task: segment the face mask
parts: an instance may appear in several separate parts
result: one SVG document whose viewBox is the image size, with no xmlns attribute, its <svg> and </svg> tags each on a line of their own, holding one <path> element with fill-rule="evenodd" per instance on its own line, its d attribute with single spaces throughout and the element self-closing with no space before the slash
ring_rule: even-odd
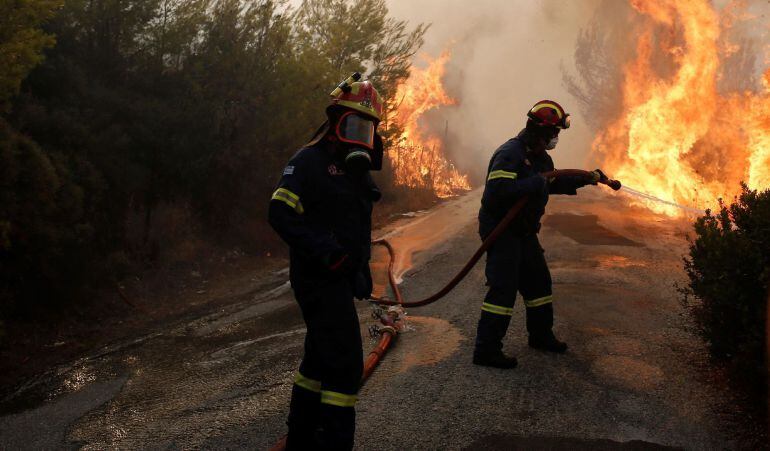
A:
<svg viewBox="0 0 770 451">
<path fill-rule="evenodd" d="M 555 136 L 546 144 L 545 149 L 548 150 L 552 150 L 557 146 L 558 142 L 558 136 Z"/>
<path fill-rule="evenodd" d="M 380 137 L 375 133 L 376 125 L 371 119 L 362 117 L 352 112 L 343 115 L 337 123 L 336 133 L 341 145 L 341 154 L 339 158 L 343 161 L 348 172 L 352 174 L 361 174 L 370 170 L 380 170 L 382 166 L 383 145 Z"/>
</svg>

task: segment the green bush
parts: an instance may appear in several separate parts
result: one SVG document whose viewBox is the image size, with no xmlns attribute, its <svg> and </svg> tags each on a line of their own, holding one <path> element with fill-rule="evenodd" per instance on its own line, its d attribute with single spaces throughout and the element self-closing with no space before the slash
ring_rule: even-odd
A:
<svg viewBox="0 0 770 451">
<path fill-rule="evenodd" d="M 0 119 L 0 314 L 10 309 L 12 300 L 20 307 L 28 307 L 31 300 L 37 298 L 40 304 L 50 305 L 61 302 L 81 284 L 86 271 L 92 269 L 86 264 L 94 255 L 94 226 L 89 222 L 90 198 L 103 191 L 98 180 L 87 177 L 88 165 L 56 153 L 45 153 L 35 142 L 11 129 L 6 122 Z"/>
<path fill-rule="evenodd" d="M 689 258 L 685 258 L 685 268 L 689 277 L 689 289 L 685 290 L 689 300 L 687 306 L 693 314 L 699 332 L 708 344 L 712 357 L 727 364 L 732 380 L 756 395 L 767 391 L 766 332 L 768 289 L 770 282 L 770 190 L 762 192 L 753 191 L 743 185 L 741 195 L 729 206 L 721 202 L 718 212 L 707 212 L 695 222 L 696 239 L 690 245 Z"/>
</svg>

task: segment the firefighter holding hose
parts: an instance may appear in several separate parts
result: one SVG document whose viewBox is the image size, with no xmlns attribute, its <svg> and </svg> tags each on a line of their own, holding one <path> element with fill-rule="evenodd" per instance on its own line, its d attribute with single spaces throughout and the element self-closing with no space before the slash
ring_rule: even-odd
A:
<svg viewBox="0 0 770 451">
<path fill-rule="evenodd" d="M 295 154 L 285 168 L 269 205 L 269 222 L 290 248 L 290 282 L 307 327 L 304 355 L 294 380 L 288 420 L 287 449 L 353 449 L 355 428 L 355 405 L 362 375 L 362 342 L 354 298 L 365 299 L 371 296 L 372 283 L 369 269 L 372 207 L 381 196 L 368 171 L 382 169 L 382 142 L 376 131 L 383 109 L 378 91 L 356 73 L 338 86 L 331 94 L 331 105 L 326 109 L 327 119 L 309 143 Z"/>
<path fill-rule="evenodd" d="M 558 103 L 548 100 L 543 100 L 535 104 L 528 113 L 526 127 L 515 137 L 506 142 L 495 151 L 489 164 L 486 183 L 479 215 L 479 231 L 482 239 L 486 238 L 514 204 L 526 195 L 530 199 L 520 213 L 487 251 L 486 277 L 489 289 L 482 305 L 473 358 L 475 364 L 500 368 L 514 368 L 517 364 L 516 358 L 507 356 L 502 352 L 502 341 L 509 325 L 517 292 L 522 295 L 526 309 L 526 325 L 529 336 L 528 343 L 530 347 L 548 352 L 563 353 L 567 350 L 567 344 L 557 339 L 553 332 L 553 301 L 551 276 L 537 236 L 549 194 L 575 195 L 578 188 L 608 180 L 601 170 L 596 170 L 583 177 L 575 176 L 547 179 L 540 174 L 554 170 L 554 163 L 548 152 L 556 147 L 560 131 L 570 127 L 570 117 Z"/>
</svg>

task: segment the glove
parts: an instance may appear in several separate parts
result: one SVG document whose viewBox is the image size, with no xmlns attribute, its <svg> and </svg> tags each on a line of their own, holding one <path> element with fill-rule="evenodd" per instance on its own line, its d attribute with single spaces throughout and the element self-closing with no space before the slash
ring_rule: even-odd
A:
<svg viewBox="0 0 770 451">
<path fill-rule="evenodd" d="M 607 181 L 608 177 L 605 175 L 601 169 L 597 169 L 591 172 L 592 177 L 589 183 L 593 185 L 597 185 L 599 181 Z"/>
<path fill-rule="evenodd" d="M 348 253 L 342 250 L 337 250 L 325 255 L 322 260 L 325 268 L 332 275 L 342 276 L 352 273 L 353 265 L 352 259 Z"/>
<path fill-rule="evenodd" d="M 365 300 L 371 297 L 373 286 L 370 269 L 368 263 L 356 274 L 356 277 L 354 283 L 354 298 L 361 300 Z"/>
</svg>

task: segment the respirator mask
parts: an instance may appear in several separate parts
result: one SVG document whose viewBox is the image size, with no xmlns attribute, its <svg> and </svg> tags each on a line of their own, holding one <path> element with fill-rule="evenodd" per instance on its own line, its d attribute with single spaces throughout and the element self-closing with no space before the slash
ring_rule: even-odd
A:
<svg viewBox="0 0 770 451">
<path fill-rule="evenodd" d="M 557 146 L 559 139 L 560 129 L 556 127 L 541 127 L 538 131 L 539 138 L 544 145 L 544 150 L 553 150 Z"/>
<path fill-rule="evenodd" d="M 342 148 L 340 157 L 348 171 L 355 174 L 365 172 L 369 170 L 378 170 L 382 169 L 383 149 L 382 140 L 375 132 L 377 124 L 374 120 L 351 111 L 343 114 L 338 120 L 335 132 Z"/>
</svg>

